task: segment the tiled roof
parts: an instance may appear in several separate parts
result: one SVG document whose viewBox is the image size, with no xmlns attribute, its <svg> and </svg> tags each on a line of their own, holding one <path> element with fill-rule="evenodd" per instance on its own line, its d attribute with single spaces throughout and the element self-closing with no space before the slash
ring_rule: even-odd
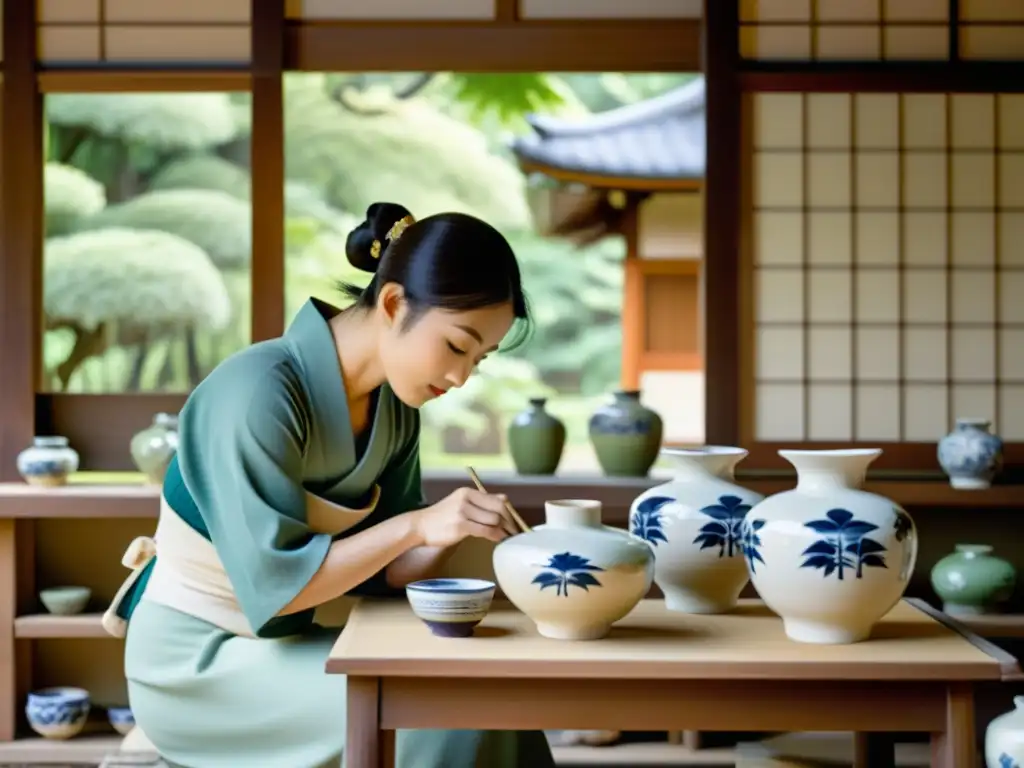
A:
<svg viewBox="0 0 1024 768">
<path fill-rule="evenodd" d="M 704 177 L 706 147 L 705 124 L 705 82 L 702 76 L 685 85 L 654 98 L 581 119 L 571 120 L 534 115 L 527 118 L 536 133 L 515 139 L 511 147 L 521 162 L 579 173 L 632 179 L 673 180 L 698 180 Z"/>
</svg>

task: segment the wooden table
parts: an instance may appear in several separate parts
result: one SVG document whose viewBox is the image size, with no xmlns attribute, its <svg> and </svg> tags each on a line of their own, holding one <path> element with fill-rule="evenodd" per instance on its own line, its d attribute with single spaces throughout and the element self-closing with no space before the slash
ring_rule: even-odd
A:
<svg viewBox="0 0 1024 768">
<path fill-rule="evenodd" d="M 395 729 L 545 729 L 809 731 L 843 730 L 881 735 L 876 741 L 866 740 L 858 763 L 880 768 L 892 763 L 891 741 L 886 749 L 884 733 L 911 731 L 931 733 L 933 768 L 974 768 L 976 756 L 972 686 L 977 682 L 1021 678 L 1016 660 L 920 601 L 902 601 L 876 628 L 870 641 L 846 646 L 825 646 L 795 643 L 785 637 L 780 620 L 758 601 L 745 601 L 730 615 L 700 616 L 667 612 L 661 600 L 646 600 L 614 627 L 608 639 L 586 642 L 555 641 L 539 637 L 531 621 L 508 604 L 497 600 L 472 639 L 434 638 L 402 600 L 364 601 L 356 606 L 327 661 L 327 672 L 348 674 L 347 767 L 354 768 L 393 767 Z"/>
</svg>

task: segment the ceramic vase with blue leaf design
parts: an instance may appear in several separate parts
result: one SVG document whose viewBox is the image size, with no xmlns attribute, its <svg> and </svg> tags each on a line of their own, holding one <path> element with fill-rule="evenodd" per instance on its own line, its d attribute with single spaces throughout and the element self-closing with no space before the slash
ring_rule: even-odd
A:
<svg viewBox="0 0 1024 768">
<path fill-rule="evenodd" d="M 571 499 L 546 502 L 546 522 L 527 532 L 510 537 L 496 546 L 492 555 L 496 580 L 507 598 L 536 624 L 539 634 L 548 638 L 566 640 L 590 640 L 605 637 L 614 623 L 627 615 L 649 591 L 653 579 L 654 556 L 650 546 L 620 529 L 602 525 L 600 501 Z"/>
<path fill-rule="evenodd" d="M 948 476 L 952 487 L 959 489 L 989 489 L 992 480 L 1003 467 L 1003 441 L 990 432 L 991 422 L 987 420 L 958 418 L 953 430 L 939 441 L 937 455 L 940 466 Z"/>
<path fill-rule="evenodd" d="M 797 468 L 797 487 L 769 497 L 748 511 L 742 526 L 743 546 L 751 581 L 765 604 L 782 618 L 787 637 L 795 641 L 825 644 L 848 644 L 868 639 L 874 625 L 899 602 L 907 586 L 916 562 L 918 547 L 916 527 L 905 510 L 885 497 L 861 490 L 869 465 L 883 452 L 879 449 L 850 449 L 842 450 L 782 450 L 778 453 Z"/>
<path fill-rule="evenodd" d="M 727 612 L 733 608 L 750 577 L 743 554 L 742 523 L 751 506 L 761 501 L 763 496 L 734 483 L 734 468 L 749 453 L 740 447 L 707 446 L 693 449 L 663 449 L 660 456 L 674 464 L 675 478 L 641 493 L 630 507 L 630 532 L 650 545 L 655 553 L 655 581 L 662 591 L 667 609 L 681 612 L 709 614 Z"/>
<path fill-rule="evenodd" d="M 1013 698 L 1014 709 L 999 716 L 992 720 L 986 730 L 984 751 L 986 768 L 1024 768 L 1024 696 L 1017 696 Z"/>
</svg>

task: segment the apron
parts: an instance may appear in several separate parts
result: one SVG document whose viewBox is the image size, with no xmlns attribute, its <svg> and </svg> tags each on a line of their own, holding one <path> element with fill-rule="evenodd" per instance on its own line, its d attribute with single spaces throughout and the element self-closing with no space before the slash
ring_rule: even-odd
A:
<svg viewBox="0 0 1024 768">
<path fill-rule="evenodd" d="M 102 625 L 109 634 L 120 639 L 126 637 L 128 621 L 118 615 L 118 609 L 126 595 L 152 560 L 158 556 L 142 597 L 199 619 L 238 636 L 250 638 L 256 637 L 238 603 L 226 572 L 213 543 L 189 526 L 174 510 L 162 494 L 156 533 L 151 537 L 138 537 L 132 541 L 122 558 L 122 564 L 131 571 L 103 616 Z M 369 505 L 359 509 L 342 506 L 306 492 L 306 525 L 315 533 L 337 536 L 360 522 L 373 512 L 379 500 L 380 488 L 375 485 Z M 356 598 L 347 598 L 350 608 Z"/>
</svg>

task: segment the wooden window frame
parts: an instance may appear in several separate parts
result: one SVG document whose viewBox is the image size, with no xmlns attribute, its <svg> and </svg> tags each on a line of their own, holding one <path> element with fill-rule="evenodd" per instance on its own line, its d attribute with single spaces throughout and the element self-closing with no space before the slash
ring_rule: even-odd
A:
<svg viewBox="0 0 1024 768">
<path fill-rule="evenodd" d="M 252 342 L 282 334 L 285 324 L 283 72 L 288 71 L 434 70 L 495 71 L 698 71 L 701 67 L 701 20 L 658 20 L 520 21 L 515 0 L 496 0 L 496 20 L 484 22 L 302 22 L 285 19 L 285 0 L 251 0 L 252 61 L 246 67 L 67 67 L 40 69 L 36 59 L 36 2 L 4 3 L 3 128 L 0 218 L 4 223 L 0 269 L 0 341 L 5 352 L 4 376 L 0 378 L 0 481 L 17 479 L 15 458 L 37 433 L 66 435 L 80 452 L 82 470 L 131 470 L 127 446 L 130 436 L 150 422 L 153 412 L 180 410 L 186 394 L 72 394 L 40 392 L 43 203 L 42 94 L 65 92 L 113 92 L 252 91 L 252 205 L 261 214 L 253 217 L 253 247 L 251 267 Z"/>
</svg>

